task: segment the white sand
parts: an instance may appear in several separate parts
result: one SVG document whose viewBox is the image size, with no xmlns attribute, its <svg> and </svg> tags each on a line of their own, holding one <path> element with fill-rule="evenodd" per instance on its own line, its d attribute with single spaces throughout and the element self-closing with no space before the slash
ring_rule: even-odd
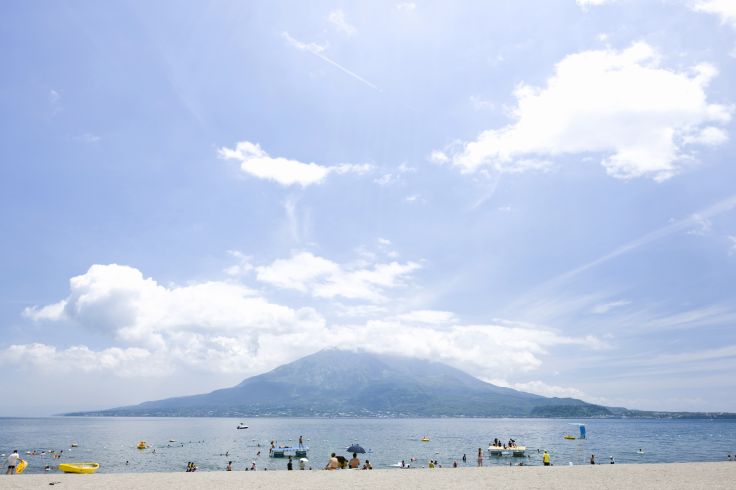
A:
<svg viewBox="0 0 736 490">
<path fill-rule="evenodd" d="M 3 476 L 0 480 L 0 489 L 28 489 L 49 488 L 50 482 L 57 482 L 52 488 L 69 489 L 166 489 L 170 488 L 235 489 L 339 489 L 458 489 L 462 488 L 529 489 L 736 489 L 736 462 L 696 463 L 577 466 L 531 467 L 505 467 L 354 471 L 347 470 L 331 471 L 316 470 L 312 471 L 202 472 L 71 475 L 56 474 Z"/>
</svg>

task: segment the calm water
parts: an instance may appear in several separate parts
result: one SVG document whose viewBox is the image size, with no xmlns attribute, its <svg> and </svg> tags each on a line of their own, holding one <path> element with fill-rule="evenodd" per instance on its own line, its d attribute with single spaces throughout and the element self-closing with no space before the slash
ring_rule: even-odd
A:
<svg viewBox="0 0 736 490">
<path fill-rule="evenodd" d="M 588 440 L 565 441 L 562 436 L 567 433 L 577 434 L 577 427 L 563 419 L 324 419 L 256 418 L 244 420 L 250 428 L 246 430 L 235 430 L 241 419 L 218 418 L 0 418 L 0 454 L 17 448 L 29 463 L 28 472 L 41 473 L 47 464 L 55 469 L 59 462 L 94 461 L 101 464 L 100 472 L 138 472 L 183 471 L 188 461 L 195 461 L 200 471 L 221 471 L 231 459 L 235 470 L 242 470 L 254 460 L 258 469 L 286 470 L 286 460 L 268 458 L 269 441 L 274 440 L 279 444 L 295 444 L 302 434 L 310 447 L 309 458 L 314 469 L 324 466 L 331 452 L 346 455 L 345 447 L 356 441 L 371 452 L 360 457 L 371 461 L 376 469 L 416 457 L 420 466 L 430 459 L 436 459 L 444 466 L 450 466 L 455 459 L 461 466 L 463 453 L 467 454 L 467 465 L 475 466 L 478 447 L 484 448 L 484 465 L 506 465 L 523 461 L 527 464 L 542 464 L 537 449 L 549 449 L 554 464 L 586 464 L 592 453 L 602 464 L 613 454 L 617 463 L 640 463 L 694 461 L 722 461 L 736 452 L 736 421 L 672 420 L 587 420 Z M 530 458 L 490 457 L 485 449 L 494 436 L 506 441 L 511 437 L 528 448 Z M 62 460 L 53 460 L 47 455 L 28 456 L 23 453 L 33 450 L 64 450 Z M 150 443 L 151 449 L 139 450 L 134 446 L 141 439 Z M 430 442 L 421 442 L 420 438 L 425 434 L 431 438 Z M 71 442 L 79 443 L 79 447 L 70 449 Z M 645 454 L 636 454 L 641 447 Z"/>
</svg>

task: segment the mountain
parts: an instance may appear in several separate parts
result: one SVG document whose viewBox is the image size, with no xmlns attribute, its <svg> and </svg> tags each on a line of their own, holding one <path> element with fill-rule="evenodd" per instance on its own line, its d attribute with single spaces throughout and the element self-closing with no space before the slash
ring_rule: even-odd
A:
<svg viewBox="0 0 736 490">
<path fill-rule="evenodd" d="M 462 371 L 441 363 L 402 357 L 336 350 L 325 350 L 279 367 L 269 372 L 246 379 L 236 386 L 205 394 L 145 402 L 138 405 L 93 412 L 78 412 L 66 415 L 141 416 L 372 416 L 484 417 L 607 416 L 612 413 L 605 407 L 570 398 L 548 398 L 486 383 Z"/>
</svg>

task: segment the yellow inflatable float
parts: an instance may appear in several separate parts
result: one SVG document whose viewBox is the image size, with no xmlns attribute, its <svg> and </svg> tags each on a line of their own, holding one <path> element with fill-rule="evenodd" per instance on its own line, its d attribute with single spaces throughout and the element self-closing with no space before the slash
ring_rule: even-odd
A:
<svg viewBox="0 0 736 490">
<path fill-rule="evenodd" d="M 90 462 L 83 463 L 70 463 L 60 464 L 58 467 L 59 470 L 65 473 L 87 474 L 91 474 L 96 472 L 100 465 L 98 463 Z"/>
</svg>

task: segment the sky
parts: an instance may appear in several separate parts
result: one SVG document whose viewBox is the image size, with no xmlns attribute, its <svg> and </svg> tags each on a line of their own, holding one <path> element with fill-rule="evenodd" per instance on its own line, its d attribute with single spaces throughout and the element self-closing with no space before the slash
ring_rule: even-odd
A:
<svg viewBox="0 0 736 490">
<path fill-rule="evenodd" d="M 734 129 L 736 106 L 736 3 L 729 0 L 377 1 L 254 2 L 10 1 L 0 3 L 0 274 L 0 416 L 42 415 L 112 407 L 223 388 L 327 347 L 404 355 L 447 363 L 489 382 L 547 396 L 569 396 L 604 405 L 643 409 L 736 412 L 736 184 Z"/>
</svg>

